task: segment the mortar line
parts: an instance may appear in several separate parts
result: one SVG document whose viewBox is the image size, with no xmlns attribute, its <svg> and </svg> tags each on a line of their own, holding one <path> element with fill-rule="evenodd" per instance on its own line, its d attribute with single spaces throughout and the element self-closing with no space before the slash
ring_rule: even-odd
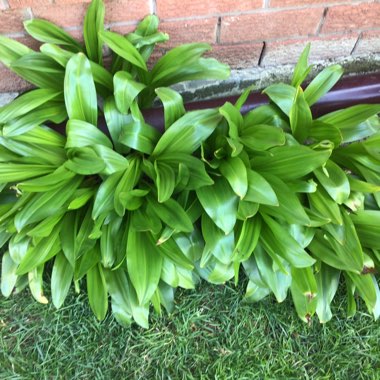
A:
<svg viewBox="0 0 380 380">
<path fill-rule="evenodd" d="M 223 18 L 219 17 L 218 18 L 216 29 L 216 44 L 220 44 L 221 40 L 221 33 L 222 19 Z"/>
<path fill-rule="evenodd" d="M 354 45 L 352 51 L 351 49 L 350 55 L 353 55 L 355 51 L 356 50 L 359 43 L 362 38 L 363 34 L 363 32 L 360 32 L 356 41 Z"/>
<path fill-rule="evenodd" d="M 157 13 L 157 0 L 149 0 L 150 9 L 150 13 L 156 15 Z"/>
<path fill-rule="evenodd" d="M 266 47 L 266 43 L 267 42 L 263 41 L 263 44 L 261 52 L 259 58 L 258 62 L 258 66 L 261 67 L 262 62 L 265 55 Z"/>
<path fill-rule="evenodd" d="M 326 7 L 323 12 L 322 17 L 316 31 L 316 35 L 319 35 L 321 31 L 325 21 L 329 8 L 327 7 Z"/>
</svg>

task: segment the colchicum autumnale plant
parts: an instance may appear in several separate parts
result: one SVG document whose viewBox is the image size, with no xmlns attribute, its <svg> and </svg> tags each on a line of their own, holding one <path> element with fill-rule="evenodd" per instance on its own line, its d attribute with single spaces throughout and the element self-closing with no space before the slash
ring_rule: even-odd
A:
<svg viewBox="0 0 380 380">
<path fill-rule="evenodd" d="M 9 38 L 0 37 L 0 61 L 36 87 L 0 109 L 0 244 L 2 248 L 1 292 L 6 297 L 29 286 L 36 301 L 48 303 L 43 291 L 44 272 L 50 273 L 52 303 L 59 309 L 73 283 L 77 292 L 86 283 L 90 306 L 98 319 L 105 318 L 110 300 L 114 317 L 124 326 L 133 321 L 147 328 L 150 304 L 160 314 L 162 305 L 169 313 L 173 308 L 174 291 L 178 287 L 193 289 L 201 278 L 217 285 L 235 278 L 235 284 L 243 272 L 248 279 L 246 300 L 255 302 L 273 293 L 279 303 L 285 299 L 289 289 L 299 317 L 308 322 L 316 312 L 321 323 L 332 318 L 330 306 L 340 282 L 347 287 L 348 315 L 356 313 L 356 295 L 363 299 L 370 313 L 377 319 L 380 313 L 380 293 L 375 274 L 380 265 L 380 138 L 379 105 L 357 105 L 313 119 L 310 107 L 332 88 L 342 75 L 342 68 L 337 65 L 326 68 L 303 90 L 301 86 L 310 71 L 307 46 L 296 66 L 291 84 L 273 84 L 263 91 L 271 101 L 242 116 L 240 110 L 251 89 L 246 90 L 235 104 L 227 103 L 220 108 L 186 112 L 180 94 L 169 87 L 175 83 L 198 79 L 225 79 L 229 73 L 229 68 L 211 58 L 201 58 L 210 47 L 205 44 L 186 44 L 170 50 L 150 70 L 146 66 L 156 44 L 167 41 L 168 35 L 158 32 L 158 18 L 152 15 L 145 18 L 133 32 L 124 36 L 104 30 L 104 4 L 99 0 L 94 0 L 89 7 L 84 21 L 84 47 L 59 27 L 46 21 L 34 19 L 25 23 L 26 32 L 43 43 L 38 53 Z M 164 106 L 165 130 L 162 134 L 145 122 L 141 109 L 150 107 L 157 97 Z M 105 67 L 102 52 L 105 43 L 113 53 L 110 69 Z M 104 115 L 107 128 L 106 134 L 97 127 L 99 115 Z M 50 124 L 66 124 L 66 134 L 59 134 Z"/>
</svg>

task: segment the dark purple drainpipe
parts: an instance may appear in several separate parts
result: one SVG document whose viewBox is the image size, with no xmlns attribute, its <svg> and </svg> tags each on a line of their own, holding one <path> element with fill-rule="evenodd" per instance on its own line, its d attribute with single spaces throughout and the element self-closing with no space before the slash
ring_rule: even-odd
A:
<svg viewBox="0 0 380 380">
<path fill-rule="evenodd" d="M 318 101 L 312 108 L 313 115 L 316 117 L 336 110 L 359 104 L 371 104 L 380 103 L 380 72 L 378 73 L 373 73 L 344 77 L 335 85 L 333 89 Z M 187 110 L 193 110 L 220 107 L 227 101 L 234 103 L 238 98 L 238 96 L 227 97 L 209 100 L 192 102 L 185 105 Z M 164 122 L 163 113 L 163 108 L 155 108 L 143 111 L 146 122 L 162 131 Z M 268 97 L 260 92 L 251 93 L 242 109 L 242 114 L 246 113 L 260 105 L 268 103 Z"/>
</svg>

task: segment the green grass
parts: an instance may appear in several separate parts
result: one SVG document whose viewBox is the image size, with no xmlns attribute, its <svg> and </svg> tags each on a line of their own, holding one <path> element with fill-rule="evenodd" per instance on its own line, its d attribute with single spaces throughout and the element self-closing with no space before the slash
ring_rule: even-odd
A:
<svg viewBox="0 0 380 380">
<path fill-rule="evenodd" d="M 346 319 L 344 314 L 345 302 L 333 306 L 337 315 L 329 324 L 321 325 L 315 319 L 310 326 L 299 320 L 290 301 L 279 304 L 270 299 L 254 305 L 245 304 L 242 300 L 243 291 L 229 286 L 217 286 L 202 285 L 201 292 L 189 291 L 178 292 L 175 313 L 160 317 L 152 316 L 150 330 L 144 330 L 135 326 L 130 329 L 121 328 L 110 315 L 102 324 L 95 320 L 83 295 L 77 296 L 71 295 L 62 309 L 57 312 L 53 307 L 36 304 L 27 292 L 7 300 L 0 298 L 0 379 L 228 379 L 380 379 L 380 324 L 375 322 L 367 315 L 361 312 L 351 319 Z"/>
</svg>

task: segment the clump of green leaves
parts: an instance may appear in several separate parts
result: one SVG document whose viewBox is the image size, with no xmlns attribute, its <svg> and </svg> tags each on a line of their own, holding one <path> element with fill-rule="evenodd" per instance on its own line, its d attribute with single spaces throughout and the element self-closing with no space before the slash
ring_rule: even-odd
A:
<svg viewBox="0 0 380 380">
<path fill-rule="evenodd" d="M 380 313 L 380 293 L 374 273 L 379 267 L 380 247 L 377 237 L 380 231 L 380 207 L 379 105 L 361 105 L 334 112 L 314 120 L 310 107 L 332 88 L 342 75 L 342 68 L 336 65 L 325 69 L 303 90 L 301 86 L 310 71 L 307 61 L 309 45 L 296 66 L 291 85 L 275 84 L 264 90 L 271 102 L 242 116 L 240 110 L 250 93 L 248 88 L 235 104 L 227 103 L 220 108 L 186 112 L 181 96 L 169 87 L 175 83 L 196 79 L 228 77 L 228 67 L 210 58 L 201 58 L 210 47 L 204 43 L 183 45 L 169 51 L 149 70 L 147 64 L 156 44 L 167 40 L 167 35 L 159 32 L 156 16 L 145 17 L 133 33 L 123 36 L 104 30 L 104 5 L 97 0 L 90 4 L 84 23 L 84 47 L 62 30 L 44 20 L 34 20 L 26 22 L 26 30 L 43 44 L 38 54 L 17 42 L 1 37 L 0 57 L 7 66 L 38 87 L 0 109 L 0 246 L 7 247 L 2 256 L 1 291 L 5 297 L 28 286 L 37 302 L 48 303 L 43 291 L 44 272 L 50 272 L 52 302 L 59 309 L 73 283 L 78 293 L 85 283 L 91 308 L 98 319 L 104 319 L 110 302 L 114 316 L 124 326 L 133 321 L 147 328 L 150 305 L 160 314 L 162 307 L 171 312 L 176 288 L 194 288 L 201 278 L 215 284 L 223 284 L 244 272 L 248 279 L 246 300 L 258 301 L 272 293 L 280 303 L 290 292 L 300 318 L 308 322 L 316 312 L 322 323 L 332 318 L 330 307 L 340 280 L 347 286 L 348 314 L 353 315 L 356 309 L 355 295 L 361 297 L 376 319 Z M 163 103 L 165 130 L 162 134 L 146 122 L 141 109 L 151 106 L 156 97 Z M 103 63 L 103 43 L 109 46 L 113 53 L 110 70 Z M 58 134 L 48 123 L 66 123 L 66 134 Z M 107 131 L 98 128 L 98 118 L 104 115 Z"/>
</svg>

